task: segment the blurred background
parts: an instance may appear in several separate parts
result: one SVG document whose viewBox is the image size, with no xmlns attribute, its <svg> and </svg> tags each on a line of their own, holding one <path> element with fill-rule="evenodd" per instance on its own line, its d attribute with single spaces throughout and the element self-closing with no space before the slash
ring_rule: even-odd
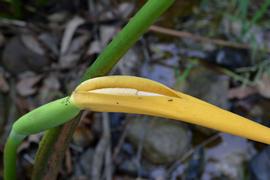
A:
<svg viewBox="0 0 270 180">
<path fill-rule="evenodd" d="M 177 0 L 174 4 L 122 59 L 110 74 L 119 74 L 146 77 L 163 83 L 168 86 L 199 98 L 268 126 L 270 125 L 270 21 L 269 0 L 229 0 L 225 1 L 213 0 Z M 201 180 L 270 180 L 270 148 L 266 145 L 201 127 L 184 123 L 175 122 L 171 120 L 147 116 L 116 113 L 97 113 L 85 111 L 66 152 L 58 179 L 84 180 L 89 179 L 122 180 L 143 179 L 166 180 Z M 66 95 L 76 87 L 83 73 L 114 36 L 141 6 L 146 1 L 140 0 L 35 0 L 0 0 L 0 157 L 2 159 L 4 144 L 13 122 L 20 116 L 38 106 Z M 18 171 L 20 179 L 30 179 L 35 154 L 42 134 L 30 135 L 19 148 Z M 1 177 L 3 168 L 1 163 L 0 175 Z"/>
</svg>

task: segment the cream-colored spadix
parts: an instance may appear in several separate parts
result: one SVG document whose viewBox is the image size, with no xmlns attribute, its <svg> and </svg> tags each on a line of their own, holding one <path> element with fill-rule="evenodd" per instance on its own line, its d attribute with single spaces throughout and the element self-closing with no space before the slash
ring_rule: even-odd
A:
<svg viewBox="0 0 270 180">
<path fill-rule="evenodd" d="M 136 89 L 128 88 L 103 88 L 101 89 L 97 89 L 89 91 L 87 92 L 92 93 L 106 94 L 115 95 L 120 95 L 137 96 L 164 96 L 161 94 L 154 93 L 152 92 L 140 91 Z"/>
<path fill-rule="evenodd" d="M 173 119 L 191 123 L 214 129 L 243 137 L 268 144 L 270 144 L 270 130 L 269 128 L 254 122 L 250 120 L 215 106 L 183 93 L 175 91 L 157 82 L 142 78 L 129 76 L 107 76 L 92 79 L 84 82 L 76 88 L 71 97 L 71 101 L 77 106 L 83 109 L 89 109 L 100 112 L 120 112 L 150 115 Z"/>
</svg>

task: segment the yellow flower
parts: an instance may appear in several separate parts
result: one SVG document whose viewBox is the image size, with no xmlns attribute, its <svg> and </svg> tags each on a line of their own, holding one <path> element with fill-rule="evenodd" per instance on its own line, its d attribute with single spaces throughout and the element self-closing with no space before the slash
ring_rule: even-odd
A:
<svg viewBox="0 0 270 180">
<path fill-rule="evenodd" d="M 264 126 L 245 118 L 225 110 L 193 97 L 171 89 L 157 82 L 143 78 L 128 76 L 106 76 L 92 79 L 84 82 L 77 87 L 71 96 L 71 101 L 77 106 L 82 109 L 89 109 L 100 112 L 120 112 L 150 115 L 173 119 L 199 125 L 232 134 L 240 136 L 267 144 L 270 144 L 270 129 Z"/>
</svg>

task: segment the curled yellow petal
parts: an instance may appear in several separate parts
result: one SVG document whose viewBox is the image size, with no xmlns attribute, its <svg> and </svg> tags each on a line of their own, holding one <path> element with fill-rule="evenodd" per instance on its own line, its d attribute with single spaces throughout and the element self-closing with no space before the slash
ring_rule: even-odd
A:
<svg viewBox="0 0 270 180">
<path fill-rule="evenodd" d="M 128 76 L 106 76 L 92 79 L 84 82 L 76 88 L 71 97 L 71 101 L 77 106 L 83 109 L 89 109 L 100 112 L 120 112 L 150 115 L 173 119 L 195 124 L 225 132 L 268 144 L 270 144 L 270 129 L 264 126 L 245 118 L 225 110 L 193 97 L 180 92 L 175 91 L 157 82 L 143 78 Z"/>
</svg>

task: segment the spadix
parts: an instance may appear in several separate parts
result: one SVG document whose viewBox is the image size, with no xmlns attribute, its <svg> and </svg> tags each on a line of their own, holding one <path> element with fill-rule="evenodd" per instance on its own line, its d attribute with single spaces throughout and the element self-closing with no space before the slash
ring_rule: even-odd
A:
<svg viewBox="0 0 270 180">
<path fill-rule="evenodd" d="M 114 95 L 131 96 L 164 96 L 164 95 L 151 92 L 142 91 L 136 90 L 138 89 L 126 88 L 100 88 L 102 89 L 97 89 L 89 91 L 87 92 L 91 93 L 106 94 Z"/>
</svg>

